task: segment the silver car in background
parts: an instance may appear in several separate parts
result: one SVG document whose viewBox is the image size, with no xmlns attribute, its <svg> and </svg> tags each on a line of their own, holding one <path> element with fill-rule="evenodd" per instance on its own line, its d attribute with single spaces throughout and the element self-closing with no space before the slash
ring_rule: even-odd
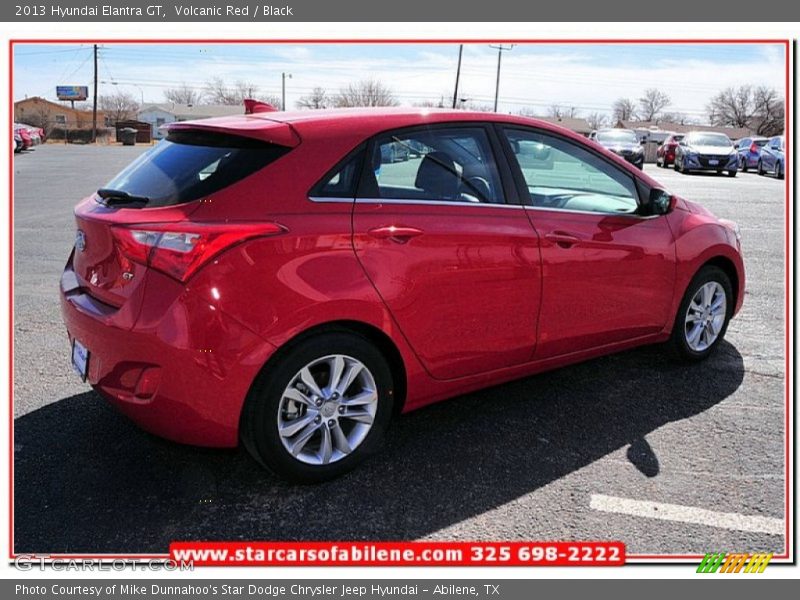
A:
<svg viewBox="0 0 800 600">
<path fill-rule="evenodd" d="M 676 150 L 674 167 L 676 171 L 686 174 L 695 171 L 708 171 L 720 174 L 726 171 L 728 176 L 735 177 L 737 173 L 739 160 L 737 151 L 729 137 L 723 133 L 693 131 L 687 134 L 680 142 Z"/>
</svg>

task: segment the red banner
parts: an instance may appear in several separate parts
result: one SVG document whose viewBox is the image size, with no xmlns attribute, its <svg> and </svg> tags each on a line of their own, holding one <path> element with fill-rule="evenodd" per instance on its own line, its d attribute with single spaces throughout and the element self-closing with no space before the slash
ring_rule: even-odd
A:
<svg viewBox="0 0 800 600">
<path fill-rule="evenodd" d="M 622 566 L 625 562 L 625 545 L 620 542 L 587 541 L 583 542 L 173 542 L 170 546 L 170 558 L 177 563 L 188 563 L 198 566 L 588 566 Z"/>
</svg>

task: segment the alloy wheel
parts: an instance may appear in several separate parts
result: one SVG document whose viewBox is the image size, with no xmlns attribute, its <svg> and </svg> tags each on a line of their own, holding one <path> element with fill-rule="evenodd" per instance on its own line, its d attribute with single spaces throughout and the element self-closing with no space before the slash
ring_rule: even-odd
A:
<svg viewBox="0 0 800 600">
<path fill-rule="evenodd" d="M 374 376 L 362 362 L 350 356 L 335 354 L 317 359 L 308 364 L 292 377 L 284 391 L 279 404 L 277 423 L 280 440 L 286 450 L 299 461 L 312 465 L 326 465 L 341 460 L 350 454 L 364 441 L 373 425 L 378 406 L 378 394 Z"/>
<path fill-rule="evenodd" d="M 727 300 L 725 291 L 721 284 L 715 281 L 709 281 L 701 286 L 697 291 L 690 302 L 686 314 L 684 332 L 686 342 L 690 349 L 696 352 L 702 352 L 708 349 L 717 339 L 725 323 L 727 307 Z"/>
</svg>

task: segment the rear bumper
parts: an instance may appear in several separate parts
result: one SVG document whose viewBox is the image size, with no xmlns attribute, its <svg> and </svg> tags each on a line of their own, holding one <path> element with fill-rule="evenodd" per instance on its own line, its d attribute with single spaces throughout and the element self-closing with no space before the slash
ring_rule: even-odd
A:
<svg viewBox="0 0 800 600">
<path fill-rule="evenodd" d="M 152 292 L 141 299 L 141 309 L 132 327 L 125 325 L 119 310 L 99 302 L 78 285 L 69 263 L 62 277 L 60 295 L 61 311 L 70 339 L 78 339 L 89 351 L 87 381 L 119 410 L 147 431 L 177 442 L 210 447 L 232 447 L 237 445 L 239 416 L 246 395 L 255 376 L 275 348 L 218 308 L 213 302 L 194 297 L 176 282 L 156 272 L 148 272 L 148 287 Z"/>
</svg>

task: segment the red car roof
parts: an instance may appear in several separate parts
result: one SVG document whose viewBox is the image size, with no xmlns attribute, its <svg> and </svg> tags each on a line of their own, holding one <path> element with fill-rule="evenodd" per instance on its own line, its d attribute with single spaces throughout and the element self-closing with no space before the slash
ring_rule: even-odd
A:
<svg viewBox="0 0 800 600">
<path fill-rule="evenodd" d="M 430 108 L 394 107 L 379 107 L 375 108 L 354 108 L 255 113 L 171 123 L 166 126 L 168 130 L 201 129 L 245 136 L 291 147 L 297 146 L 304 140 L 341 135 L 361 141 L 386 130 L 429 124 L 455 122 L 492 122 L 525 125 L 552 132 L 602 150 L 621 166 L 645 180 L 653 187 L 662 187 L 660 184 L 622 159 L 594 144 L 588 143 L 586 138 L 564 127 L 534 118 L 496 113 Z"/>
</svg>

